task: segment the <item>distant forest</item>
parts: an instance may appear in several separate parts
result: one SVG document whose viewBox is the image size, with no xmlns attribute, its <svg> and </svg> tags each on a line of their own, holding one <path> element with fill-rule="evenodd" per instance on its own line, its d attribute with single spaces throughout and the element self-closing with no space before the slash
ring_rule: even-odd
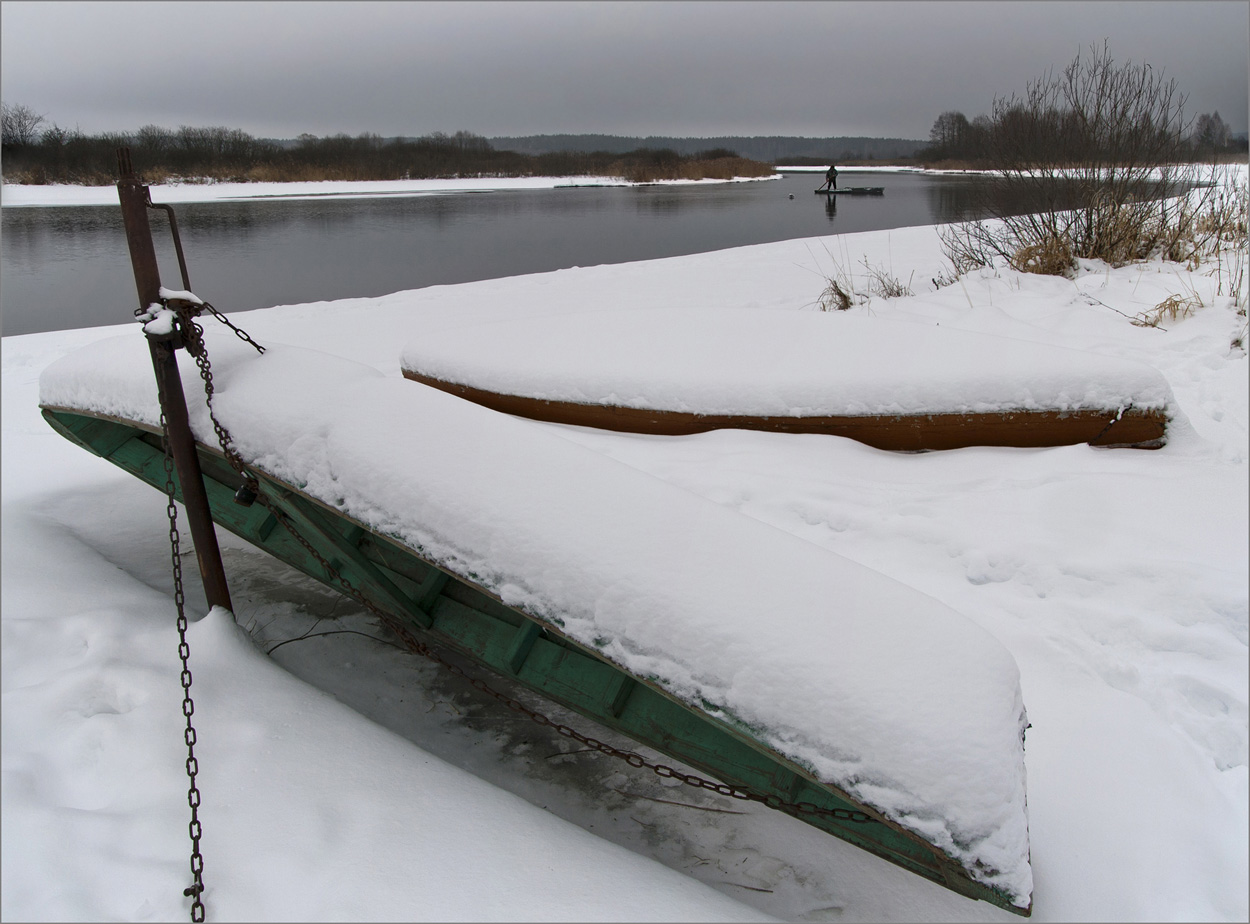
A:
<svg viewBox="0 0 1250 924">
<path fill-rule="evenodd" d="M 723 136 L 702 138 L 663 136 L 636 137 L 598 134 L 545 134 L 525 136 L 500 136 L 489 138 L 493 147 L 534 155 L 558 151 L 621 153 L 639 148 L 672 150 L 680 154 L 692 154 L 708 148 L 724 148 L 735 152 L 741 157 L 783 165 L 824 164 L 836 162 L 911 159 L 927 144 L 923 141 L 893 138 L 873 138 L 853 136 L 824 137 L 776 136 Z"/>
<path fill-rule="evenodd" d="M 108 185 L 117 181 L 117 149 L 129 147 L 133 165 L 147 184 L 161 184 L 170 180 L 251 182 L 354 181 L 466 177 L 571 176 L 620 177 L 633 183 L 663 180 L 770 176 L 773 164 L 739 156 L 734 150 L 707 144 L 680 152 L 668 147 L 636 146 L 623 151 L 571 150 L 528 153 L 498 148 L 486 138 L 463 130 L 450 135 L 439 132 L 416 138 L 383 138 L 375 134 L 319 136 L 306 134 L 292 140 L 263 139 L 234 128 L 181 126 L 177 131 L 149 124 L 134 132 L 114 132 L 92 135 L 46 123 L 44 117 L 26 106 L 13 106 L 3 105 L 2 162 L 4 181 L 38 185 L 53 183 Z"/>
</svg>

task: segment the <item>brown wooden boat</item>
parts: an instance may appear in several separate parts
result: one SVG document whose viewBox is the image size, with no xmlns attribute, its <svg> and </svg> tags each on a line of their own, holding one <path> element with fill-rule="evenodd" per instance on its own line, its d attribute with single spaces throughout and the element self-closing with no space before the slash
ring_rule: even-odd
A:
<svg viewBox="0 0 1250 924">
<path fill-rule="evenodd" d="M 617 431 L 661 435 L 686 435 L 718 429 L 741 429 L 793 433 L 816 433 L 846 437 L 880 449 L 902 451 L 953 449 L 974 446 L 1044 447 L 1085 443 L 1105 447 L 1158 448 L 1165 444 L 1167 417 L 1163 410 L 1137 408 L 1068 411 L 1050 410 L 1015 410 L 990 413 L 948 413 L 848 416 L 773 416 L 709 414 L 549 400 L 498 392 L 443 380 L 405 368 L 403 376 L 495 410 L 530 419 Z"/>
<path fill-rule="evenodd" d="M 531 419 L 632 433 L 682 435 L 726 428 L 842 436 L 885 450 L 913 451 L 982 446 L 1043 447 L 1086 443 L 1106 447 L 1156 448 L 1163 445 L 1174 402 L 1164 377 L 1146 364 L 1069 349 L 930 325 L 845 314 L 746 309 L 673 311 L 639 310 L 590 312 L 500 321 L 426 333 L 402 352 L 403 376 L 495 410 Z"/>
</svg>

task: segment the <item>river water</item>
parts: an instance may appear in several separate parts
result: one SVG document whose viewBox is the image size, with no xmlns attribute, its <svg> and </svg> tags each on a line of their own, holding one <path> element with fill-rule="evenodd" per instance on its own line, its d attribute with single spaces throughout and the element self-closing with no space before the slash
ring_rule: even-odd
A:
<svg viewBox="0 0 1250 924">
<path fill-rule="evenodd" d="M 900 173 L 861 173 L 839 170 L 839 186 L 884 186 L 884 196 L 815 196 L 821 173 L 785 173 L 780 179 L 757 182 L 676 186 L 582 187 L 359 199 L 268 200 L 179 204 L 175 209 L 193 290 L 227 313 L 269 306 L 384 294 L 407 289 L 591 265 L 637 261 L 803 237 L 944 223 L 969 217 L 978 178 Z M 9 335 L 123 323 L 132 319 L 137 296 L 118 206 L 4 208 L 0 256 L 0 332 Z M 182 288 L 163 212 L 151 212 L 164 285 Z"/>
</svg>

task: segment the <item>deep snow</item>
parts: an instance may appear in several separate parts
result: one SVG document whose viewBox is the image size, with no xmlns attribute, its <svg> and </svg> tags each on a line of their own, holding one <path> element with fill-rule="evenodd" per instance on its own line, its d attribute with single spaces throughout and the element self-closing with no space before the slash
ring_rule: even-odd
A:
<svg viewBox="0 0 1250 924">
<path fill-rule="evenodd" d="M 401 367 L 442 381 L 541 400 L 719 415 L 795 416 L 884 415 L 926 413 L 987 413 L 1008 410 L 1169 409 L 1171 396 L 1165 379 L 1148 364 L 997 336 L 835 312 L 775 312 L 743 309 L 702 309 L 678 313 L 640 308 L 614 312 L 572 312 L 421 334 L 401 352 Z"/>
<path fill-rule="evenodd" d="M 1154 262 L 1118 269 L 1086 263 L 1072 280 L 986 269 L 945 288 L 917 282 L 915 297 L 870 300 L 847 316 L 995 334 L 1145 363 L 1160 372 L 1188 423 L 1160 451 L 978 448 L 921 454 L 890 454 L 835 437 L 724 431 L 668 439 L 532 424 L 899 580 L 963 613 L 1012 652 L 1031 723 L 1025 752 L 1036 920 L 1245 920 L 1247 914 L 1247 358 L 1230 343 L 1246 329 L 1223 275 Z M 648 780 L 515 719 L 431 667 L 355 634 L 279 642 L 332 628 L 369 632 L 368 620 L 346 601 L 227 537 L 222 540 L 239 622 L 253 642 L 219 619 L 196 622 L 191 631 L 210 919 L 636 919 L 1013 920 L 1005 911 L 961 898 L 782 815 Z M 0 909 L 6 919 L 172 919 L 186 915 L 187 819 L 176 648 L 161 495 L 57 437 L 37 415 L 37 379 L 46 366 L 76 348 L 138 327 L 3 337 L 3 862 Z M 772 244 L 644 263 L 589 268 L 231 315 L 254 337 L 333 353 L 397 378 L 401 345 L 427 332 L 561 311 L 732 309 L 811 311 L 826 277 L 867 263 L 927 281 L 947 270 L 933 227 Z M 1203 299 L 1194 316 L 1148 329 L 1127 320 L 1177 292 Z M 193 611 L 203 606 L 193 579 L 188 594 Z"/>
<path fill-rule="evenodd" d="M 243 459 L 409 547 L 686 702 L 747 728 L 773 748 L 959 859 L 973 877 L 1007 893 L 1018 907 L 1029 907 L 1031 890 L 1022 743 L 1026 723 L 1017 669 L 1009 653 L 978 625 L 906 585 L 583 448 L 531 423 L 325 353 L 269 344 L 263 356 L 231 335 L 215 341 L 214 410 Z M 123 336 L 91 345 L 50 365 L 40 378 L 40 402 L 159 425 L 160 411 L 142 339 Z M 202 443 L 214 439 L 206 406 L 192 410 L 192 427 Z M 194 390 L 199 371 L 187 363 L 183 389 Z"/>
</svg>

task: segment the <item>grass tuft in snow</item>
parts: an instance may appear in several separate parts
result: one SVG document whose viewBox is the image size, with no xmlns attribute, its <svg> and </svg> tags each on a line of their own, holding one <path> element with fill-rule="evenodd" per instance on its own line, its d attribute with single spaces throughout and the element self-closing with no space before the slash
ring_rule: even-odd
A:
<svg viewBox="0 0 1250 924">
<path fill-rule="evenodd" d="M 844 261 L 840 261 L 825 244 L 823 248 L 832 268 L 832 272 L 816 270 L 817 274 L 825 281 L 825 285 L 814 304 L 817 309 L 823 312 L 836 311 L 845 311 L 868 300 L 867 294 L 856 291 L 852 276 L 844 267 Z M 818 265 L 821 262 L 812 254 Z"/>
<path fill-rule="evenodd" d="M 865 283 L 861 289 L 856 289 L 853 274 L 844 269 L 844 262 L 835 257 L 826 246 L 825 251 L 833 268 L 831 272 L 817 271 L 826 284 L 814 303 L 819 311 L 845 311 L 857 305 L 866 304 L 875 296 L 885 299 L 904 297 L 914 295 L 910 285 L 915 276 L 914 269 L 906 284 L 902 283 L 888 268 L 870 263 L 866 255 L 859 262 L 865 271 Z"/>
<path fill-rule="evenodd" d="M 887 299 L 914 295 L 910 287 L 911 282 L 914 277 L 914 270 L 909 278 L 908 283 L 904 284 L 885 268 L 871 265 L 866 258 L 860 262 L 865 268 L 869 280 L 868 287 L 870 295 L 876 295 Z"/>
<path fill-rule="evenodd" d="M 827 285 L 818 298 L 817 305 L 821 311 L 831 311 L 835 310 L 842 311 L 849 310 L 854 303 L 852 295 L 843 285 L 840 279 L 832 277 L 826 277 Z"/>
<path fill-rule="evenodd" d="M 1131 323 L 1140 327 L 1158 327 L 1163 320 L 1177 320 L 1192 316 L 1198 308 L 1204 307 L 1201 298 L 1195 294 L 1185 295 L 1174 294 L 1169 296 L 1148 312 L 1143 312 L 1132 319 Z"/>
<path fill-rule="evenodd" d="M 1071 245 L 1066 238 L 1056 235 L 1050 235 L 1035 243 L 1027 244 L 1016 250 L 1009 260 L 1010 265 L 1019 272 L 1032 273 L 1042 275 L 1069 276 L 1076 266 L 1076 260 Z"/>
</svg>

